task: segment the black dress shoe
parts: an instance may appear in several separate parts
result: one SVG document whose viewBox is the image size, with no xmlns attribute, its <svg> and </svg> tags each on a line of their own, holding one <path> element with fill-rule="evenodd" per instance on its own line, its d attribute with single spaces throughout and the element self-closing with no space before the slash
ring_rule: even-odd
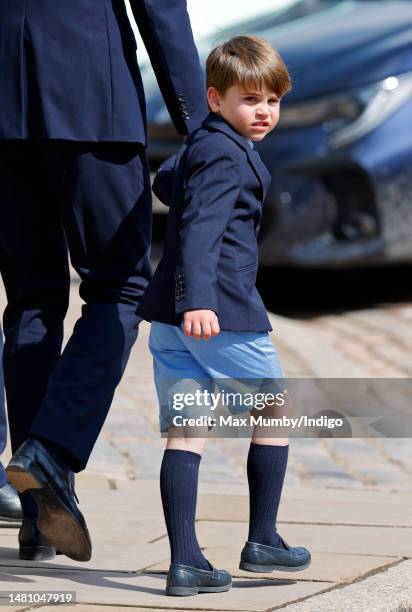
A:
<svg viewBox="0 0 412 612">
<path fill-rule="evenodd" d="M 274 571 L 299 571 L 308 567 L 311 562 L 311 554 L 306 548 L 300 547 L 291 547 L 282 539 L 285 548 L 279 548 L 251 542 L 246 542 L 241 554 L 239 569 L 252 572 L 267 573 Z"/>
<path fill-rule="evenodd" d="M 71 486 L 68 472 L 58 466 L 41 442 L 34 438 L 29 438 L 15 453 L 6 469 L 9 481 L 22 493 L 28 490 L 36 502 L 38 508 L 37 527 L 49 543 L 63 554 L 77 561 L 88 561 L 91 557 L 91 541 L 84 518 L 76 503 L 77 498 Z"/>
<path fill-rule="evenodd" d="M 13 487 L 8 482 L 0 487 L 0 521 L 20 524 L 22 520 L 22 514 L 20 502 L 18 494 L 15 488 Z"/>
<path fill-rule="evenodd" d="M 232 585 L 232 577 L 226 570 L 219 570 L 211 566 L 211 570 L 204 570 L 193 567 L 180 564 L 171 564 L 169 570 L 167 577 L 166 594 L 173 596 L 185 596 L 196 595 L 200 592 L 221 592 L 228 591 Z"/>
<path fill-rule="evenodd" d="M 19 547 L 19 558 L 23 560 L 29 560 L 40 561 L 53 559 L 56 554 L 56 550 L 41 533 L 37 527 L 36 523 L 36 519 L 30 518 L 24 518 L 18 535 Z"/>
</svg>

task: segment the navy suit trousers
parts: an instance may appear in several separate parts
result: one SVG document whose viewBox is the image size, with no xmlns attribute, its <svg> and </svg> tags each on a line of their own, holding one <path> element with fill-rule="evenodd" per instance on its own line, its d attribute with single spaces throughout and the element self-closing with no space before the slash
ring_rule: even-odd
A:
<svg viewBox="0 0 412 612">
<path fill-rule="evenodd" d="M 58 141 L 5 141 L 0 144 L 0 269 L 6 289 L 8 304 L 4 314 L 4 372 L 11 440 L 13 451 L 31 434 L 41 436 L 64 448 L 72 456 L 71 470 L 83 470 L 109 410 L 115 389 L 121 378 L 138 331 L 139 319 L 136 308 L 151 276 L 149 257 L 151 234 L 151 194 L 148 168 L 143 146 L 132 143 L 89 143 Z M 81 315 L 63 351 L 63 321 L 67 312 L 70 287 L 68 252 L 73 266 L 81 278 L 79 291 L 84 303 Z"/>
</svg>

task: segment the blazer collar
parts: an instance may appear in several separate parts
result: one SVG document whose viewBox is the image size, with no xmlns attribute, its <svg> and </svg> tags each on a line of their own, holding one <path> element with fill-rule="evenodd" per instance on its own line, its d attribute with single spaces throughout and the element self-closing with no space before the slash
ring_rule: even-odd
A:
<svg viewBox="0 0 412 612">
<path fill-rule="evenodd" d="M 271 177 L 266 167 L 261 160 L 257 151 L 252 147 L 247 139 L 240 134 L 223 118 L 219 115 L 213 112 L 210 112 L 202 124 L 204 127 L 222 132 L 233 140 L 246 151 L 249 160 L 261 184 L 264 198 L 268 189 L 270 183 Z"/>
</svg>

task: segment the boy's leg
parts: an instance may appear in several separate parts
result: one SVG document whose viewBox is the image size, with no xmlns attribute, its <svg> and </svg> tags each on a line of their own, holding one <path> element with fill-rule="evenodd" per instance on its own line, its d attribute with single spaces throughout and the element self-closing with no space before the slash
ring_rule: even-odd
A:
<svg viewBox="0 0 412 612">
<path fill-rule="evenodd" d="M 247 468 L 250 496 L 250 512 L 249 541 L 278 547 L 282 547 L 282 541 L 276 530 L 276 519 L 286 470 L 288 455 L 288 438 L 268 437 L 264 427 L 256 426 L 248 454 Z M 266 379 L 273 380 L 285 377 L 279 359 L 268 334 L 263 334 L 244 332 L 222 332 L 207 342 L 184 337 L 183 342 L 212 378 L 253 379 L 251 378 Z M 258 412 L 262 417 L 275 416 L 272 412 L 277 410 L 267 405 L 264 410 Z"/>
<path fill-rule="evenodd" d="M 249 528 L 248 541 L 274 547 L 283 547 L 282 540 L 276 530 L 276 522 L 288 457 L 289 444 L 270 445 L 266 444 L 257 444 L 252 442 L 249 449 L 247 464 L 247 472 L 249 488 Z"/>
<path fill-rule="evenodd" d="M 195 520 L 197 500 L 198 476 L 201 455 L 187 450 L 173 449 L 167 448 L 164 452 L 160 475 L 160 485 L 162 502 L 166 525 L 170 544 L 172 564 L 180 564 L 206 570 L 212 569 L 200 549 L 195 530 Z"/>
<path fill-rule="evenodd" d="M 282 539 L 277 532 L 276 522 L 288 460 L 289 442 L 288 438 L 270 438 L 265 436 L 267 427 L 255 425 L 247 460 L 247 471 L 249 490 L 249 530 L 248 541 L 275 547 L 283 547 Z M 259 413 L 263 418 L 277 416 L 272 406 L 267 406 Z"/>
<path fill-rule="evenodd" d="M 174 327 L 157 323 L 152 323 L 149 346 L 153 356 L 155 379 L 161 413 L 161 427 L 168 428 L 168 439 L 161 466 L 160 479 L 161 496 L 170 545 L 172 564 L 180 564 L 205 570 L 210 570 L 210 566 L 203 554 L 198 543 L 195 530 L 195 521 L 197 498 L 198 474 L 201 457 L 207 438 L 190 437 L 190 431 L 186 430 L 187 438 L 182 427 L 172 426 L 169 419 L 167 403 L 167 386 L 175 380 L 203 380 L 208 376 L 182 344 Z"/>
<path fill-rule="evenodd" d="M 181 432 L 181 428 L 175 427 L 170 427 L 168 433 L 168 437 L 166 447 L 166 449 L 187 451 L 196 453 L 201 456 L 204 450 L 207 441 L 207 437 L 202 438 L 194 437 L 182 437 Z"/>
</svg>

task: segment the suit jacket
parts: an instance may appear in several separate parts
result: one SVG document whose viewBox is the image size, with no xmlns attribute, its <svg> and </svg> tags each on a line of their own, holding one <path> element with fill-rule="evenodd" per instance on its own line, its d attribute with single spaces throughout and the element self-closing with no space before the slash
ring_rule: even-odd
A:
<svg viewBox="0 0 412 612">
<path fill-rule="evenodd" d="M 59 139 L 83 141 L 128 141 L 146 144 L 146 126 L 144 93 L 136 56 L 136 44 L 123 0 L 0 0 L 0 139 Z M 186 7 L 186 0 L 131 0 L 132 9 L 172 119 L 179 133 L 186 134 L 198 127 L 207 113 L 204 81 Z"/>
<path fill-rule="evenodd" d="M 258 250 L 257 239 L 263 201 L 270 183 L 270 175 L 250 142 L 239 134 L 220 116 L 210 113 L 200 128 L 191 135 L 175 157 L 168 160 L 159 170 L 154 183 L 154 191 L 163 202 L 170 205 L 163 256 L 138 309 L 139 314 L 146 319 L 180 326 L 183 311 L 193 309 L 211 309 L 217 313 L 221 330 L 264 332 L 271 329 L 264 305 L 255 285 L 258 266 Z"/>
</svg>

